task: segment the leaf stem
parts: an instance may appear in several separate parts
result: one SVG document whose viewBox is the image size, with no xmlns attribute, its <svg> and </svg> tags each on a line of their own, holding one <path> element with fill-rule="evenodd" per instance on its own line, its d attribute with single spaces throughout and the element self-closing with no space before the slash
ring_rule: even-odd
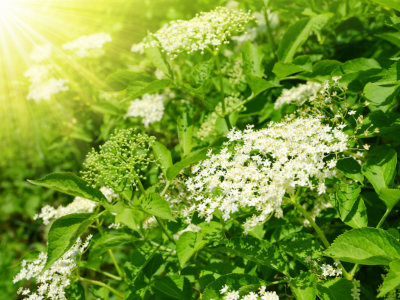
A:
<svg viewBox="0 0 400 300">
<path fill-rule="evenodd" d="M 79 281 L 86 282 L 103 287 L 107 289 L 111 292 L 117 296 L 122 299 L 124 299 L 124 296 L 120 293 L 114 289 L 107 285 L 102 282 L 85 278 L 80 277 L 79 280 Z"/>
<path fill-rule="evenodd" d="M 220 84 L 221 101 L 222 107 L 222 114 L 224 118 L 227 125 L 229 132 L 232 128 L 232 125 L 230 124 L 229 115 L 226 114 L 225 95 L 224 90 L 223 77 L 221 69 L 221 65 L 218 56 L 219 52 L 213 52 L 213 54 L 215 58 L 216 65 L 218 72 Z"/>
<path fill-rule="evenodd" d="M 123 279 L 119 277 L 107 272 L 93 268 L 86 268 L 88 269 L 99 273 L 106 276 L 111 278 L 115 280 L 121 281 Z"/>
<path fill-rule="evenodd" d="M 275 52 L 277 48 L 276 47 L 276 43 L 272 34 L 269 20 L 268 16 L 268 12 L 266 7 L 264 7 L 263 14 L 264 12 L 265 23 L 266 21 L 267 32 L 268 38 L 271 44 L 273 49 L 273 53 L 276 58 L 276 54 Z"/>
<path fill-rule="evenodd" d="M 161 228 L 171 242 L 176 245 L 176 242 L 169 232 L 165 226 L 165 225 L 161 218 L 160 218 L 156 216 L 155 217 L 156 219 Z"/>
<path fill-rule="evenodd" d="M 376 227 L 378 229 L 380 228 L 386 219 L 387 217 L 390 213 L 392 209 L 390 209 L 388 208 L 383 216 Z"/>
</svg>

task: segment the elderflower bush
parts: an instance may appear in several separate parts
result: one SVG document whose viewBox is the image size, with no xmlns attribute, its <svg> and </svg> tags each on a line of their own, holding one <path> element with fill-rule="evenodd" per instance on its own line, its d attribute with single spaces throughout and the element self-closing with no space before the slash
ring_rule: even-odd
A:
<svg viewBox="0 0 400 300">
<path fill-rule="evenodd" d="M 400 258 L 398 203 L 400 199 L 398 164 L 399 120 L 397 60 L 387 60 L 379 50 L 365 58 L 342 59 L 344 43 L 367 42 L 380 38 L 374 33 L 365 37 L 341 31 L 355 15 L 364 26 L 374 18 L 380 33 L 385 30 L 384 20 L 393 27 L 386 32 L 397 30 L 397 20 L 376 4 L 355 1 L 349 12 L 339 5 L 351 5 L 340 1 L 333 6 L 316 0 L 316 8 L 300 2 L 284 7 L 277 3 L 229 3 L 228 7 L 214 7 L 208 12 L 200 12 L 190 20 L 171 21 L 127 51 L 140 62 L 110 74 L 104 81 L 98 101 L 91 106 L 92 112 L 100 112 L 103 116 L 98 135 L 82 166 L 81 177 L 69 172 L 57 172 L 29 182 L 75 197 L 68 205 L 43 206 L 35 217 L 48 228 L 47 251 L 31 262 L 23 261 L 21 270 L 14 281 L 28 280 L 19 291 L 24 299 L 193 299 L 212 300 L 346 299 L 398 298 Z M 101 47 L 109 39 L 104 37 L 100 47 L 75 41 L 72 45 L 83 43 L 86 50 Z M 230 39 L 245 32 L 252 33 L 247 39 Z M 385 54 L 398 52 L 397 48 L 387 46 Z M 50 71 L 44 68 L 36 72 L 46 74 Z M 312 12 L 300 17 L 298 11 Z M 81 247 L 81 241 L 87 236 L 87 242 Z M 80 47 L 67 46 L 72 51 Z"/>
</svg>

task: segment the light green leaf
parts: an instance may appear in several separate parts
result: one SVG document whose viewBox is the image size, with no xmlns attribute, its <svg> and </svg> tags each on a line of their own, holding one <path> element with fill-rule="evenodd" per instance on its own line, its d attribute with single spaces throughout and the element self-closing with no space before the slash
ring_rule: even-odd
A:
<svg viewBox="0 0 400 300">
<path fill-rule="evenodd" d="M 173 74 L 170 65 L 167 61 L 165 51 L 164 53 L 158 48 L 160 47 L 145 47 L 144 50 L 148 59 L 160 70 L 167 76 L 171 78 L 173 78 Z M 156 37 L 150 35 L 146 38 L 146 42 L 149 43 L 154 40 L 157 40 Z"/>
<path fill-rule="evenodd" d="M 293 58 L 297 51 L 304 43 L 308 38 L 313 25 L 313 18 L 304 18 L 297 21 L 290 26 L 283 36 L 278 49 L 277 53 L 280 61 L 287 63 L 291 63 L 293 60 Z"/>
<path fill-rule="evenodd" d="M 367 227 L 368 225 L 368 220 L 366 208 L 365 204 L 363 199 L 359 196 L 353 206 L 350 212 L 343 221 L 344 221 L 344 223 L 354 228 L 360 228 Z"/>
<path fill-rule="evenodd" d="M 116 215 L 115 219 L 115 223 L 120 223 L 132 229 L 133 230 L 138 230 L 138 227 L 134 218 L 134 215 L 138 213 L 131 208 L 125 207 L 120 213 Z"/>
<path fill-rule="evenodd" d="M 323 60 L 314 64 L 312 68 L 312 72 L 304 72 L 294 76 L 298 78 L 306 80 L 312 79 L 317 80 L 321 82 L 330 78 L 333 71 L 339 67 L 342 63 L 338 61 L 334 60 Z"/>
<path fill-rule="evenodd" d="M 400 260 L 395 260 L 397 261 L 394 261 L 389 264 L 390 270 L 385 279 L 384 280 L 381 291 L 378 295 L 378 297 L 382 297 L 383 296 L 394 289 L 396 289 L 400 284 Z"/>
<path fill-rule="evenodd" d="M 362 71 L 367 71 L 373 69 L 381 69 L 381 67 L 379 63 L 374 59 L 362 58 L 355 58 L 357 59 L 350 60 L 342 64 L 333 71 L 331 75 L 334 76 L 342 76 L 347 74 L 354 73 Z"/>
<path fill-rule="evenodd" d="M 138 201 L 138 205 L 136 207 L 145 212 L 151 215 L 169 220 L 175 222 L 177 221 L 173 218 L 171 210 L 167 201 L 163 199 L 159 195 L 155 193 L 151 193 L 145 197 L 141 197 Z"/>
<path fill-rule="evenodd" d="M 400 190 L 398 189 L 389 189 L 384 187 L 383 189 L 382 187 L 379 193 L 379 198 L 384 201 L 388 209 L 391 210 L 400 200 Z"/>
<path fill-rule="evenodd" d="M 47 260 L 42 272 L 46 270 L 56 261 L 63 255 L 75 244 L 77 239 L 89 226 L 94 220 L 98 214 L 84 213 L 82 214 L 71 214 L 67 215 L 55 220 L 50 229 L 48 236 Z"/>
<path fill-rule="evenodd" d="M 389 149 L 391 150 L 383 155 L 368 159 L 363 165 L 362 172 L 374 187 L 375 191 L 379 194 L 381 188 L 385 187 L 390 189 L 393 185 L 394 179 L 396 174 L 397 154 L 394 149 Z"/>
<path fill-rule="evenodd" d="M 276 85 L 272 83 L 261 78 L 249 75 L 250 76 L 246 76 L 246 81 L 249 85 L 253 93 L 253 97 L 257 96 L 258 95 L 264 91 L 272 88 L 279 87 L 279 85 Z"/>
<path fill-rule="evenodd" d="M 316 299 L 316 294 L 317 282 L 315 274 L 313 274 L 308 272 L 304 272 L 290 281 L 290 287 L 292 291 L 296 297 L 297 300 L 307 300 Z"/>
<path fill-rule="evenodd" d="M 123 101 L 129 100 L 133 100 L 147 93 L 150 94 L 155 92 L 161 89 L 164 89 L 168 87 L 171 81 L 172 80 L 166 79 L 160 79 L 162 80 L 157 80 L 149 82 L 147 81 L 134 81 L 130 83 L 127 89 L 125 97 Z"/>
<path fill-rule="evenodd" d="M 63 193 L 84 198 L 87 199 L 98 202 L 105 198 L 101 191 L 91 186 L 84 180 L 72 173 L 68 172 L 63 172 L 61 173 L 52 173 L 47 175 L 43 178 L 39 180 L 28 180 L 30 183 L 48 188 L 50 188 Z"/>
<path fill-rule="evenodd" d="M 389 42 L 398 47 L 400 47 L 400 33 L 398 32 L 387 32 L 385 33 L 374 35 Z"/>
<path fill-rule="evenodd" d="M 179 238 L 176 246 L 176 250 L 180 265 L 182 269 L 185 264 L 195 253 L 201 249 L 206 245 L 208 241 L 202 239 L 202 235 L 201 232 L 197 232 L 197 233 L 189 231 L 187 231 L 182 234 Z"/>
<path fill-rule="evenodd" d="M 363 183 L 364 177 L 361 171 L 361 167 L 360 165 L 355 159 L 351 158 L 347 158 L 339 160 L 337 162 L 336 168 L 340 171 L 348 178 L 356 180 Z"/>
<path fill-rule="evenodd" d="M 213 58 L 207 61 L 201 62 L 195 65 L 191 74 L 194 81 L 197 86 L 200 86 L 204 84 L 207 80 L 211 78 L 211 75 L 214 68 L 214 60 Z"/>
<path fill-rule="evenodd" d="M 171 153 L 163 144 L 158 142 L 155 142 L 151 145 L 155 155 L 155 158 L 160 162 L 162 171 L 165 177 L 167 176 L 167 169 L 173 165 L 173 163 Z"/>
<path fill-rule="evenodd" d="M 151 78 L 150 76 L 145 73 L 135 72 L 127 70 L 120 70 L 116 72 L 109 75 L 106 79 L 102 88 L 102 90 L 107 91 L 117 92 L 125 90 L 128 86 L 130 82 L 138 80 L 143 80 L 146 78 Z"/>
<path fill-rule="evenodd" d="M 184 83 L 183 86 L 188 92 L 199 98 L 202 103 L 208 110 L 213 111 L 214 111 L 215 107 L 210 102 L 205 99 L 205 91 L 207 84 L 205 83 L 201 86 L 197 88 L 193 88 L 190 84 Z"/>
<path fill-rule="evenodd" d="M 227 274 L 221 276 L 217 279 L 209 284 L 204 291 L 203 295 L 202 300 L 223 300 L 225 295 L 220 293 L 220 291 L 226 284 L 231 290 L 238 291 L 241 296 L 250 292 L 250 290 L 257 291 L 262 285 L 268 286 L 269 284 L 258 278 L 252 276 L 248 274 Z"/>
<path fill-rule="evenodd" d="M 384 112 L 385 112 L 392 106 L 397 102 L 396 97 L 400 90 L 400 85 L 387 85 L 381 86 L 370 82 L 365 85 L 364 90 L 364 96 L 372 105 L 377 107 Z"/>
<path fill-rule="evenodd" d="M 400 11 L 400 1 L 398 0 L 372 0 L 372 1 L 381 5 L 384 6 L 392 8 L 398 11 Z"/>
<path fill-rule="evenodd" d="M 260 240 L 256 238 L 250 237 L 241 238 L 233 237 L 223 246 L 218 246 L 215 250 L 223 252 L 230 253 L 240 256 L 244 258 L 269 267 L 283 273 L 287 276 L 289 273 L 289 268 L 286 262 L 283 257 L 280 253 L 276 246 L 264 240 Z"/>
<path fill-rule="evenodd" d="M 179 116 L 177 120 L 178 131 L 178 135 L 180 144 L 181 153 L 181 157 L 184 158 L 191 152 L 193 145 L 193 129 L 194 131 L 193 121 L 188 115 L 185 111 L 184 113 Z"/>
<path fill-rule="evenodd" d="M 369 228 L 361 228 L 352 230 L 341 235 L 335 240 L 331 247 L 324 251 L 324 255 L 343 261 L 367 265 L 389 265 L 390 262 L 400 259 L 400 243 L 395 238 L 385 231 L 381 229 Z"/>
<path fill-rule="evenodd" d="M 400 84 L 400 64 L 397 60 L 387 71 L 385 75 L 382 79 L 375 83 L 373 84 L 378 85 L 399 84 Z"/>
<path fill-rule="evenodd" d="M 202 148 L 191 153 L 184 159 L 170 167 L 167 171 L 167 178 L 170 182 L 171 181 L 178 175 L 181 170 L 189 166 L 207 158 L 207 154 L 209 150 L 214 148 Z"/>
<path fill-rule="evenodd" d="M 253 76 L 261 78 L 262 77 L 264 73 L 264 69 L 262 65 L 262 60 L 264 56 L 261 49 L 255 46 L 249 41 L 247 41 L 244 45 L 242 49 L 242 57 L 243 63 L 244 73 L 249 76 Z"/>
<path fill-rule="evenodd" d="M 347 279 L 341 278 L 334 278 L 336 279 L 326 281 L 318 282 L 317 287 L 317 293 L 318 297 L 322 300 L 355 300 L 352 296 L 353 283 Z"/>
<path fill-rule="evenodd" d="M 123 232 L 113 231 L 103 236 L 95 242 L 90 252 L 89 260 L 98 259 L 99 256 L 108 251 L 108 250 L 113 248 L 124 244 L 133 242 L 138 240 L 139 239 L 130 234 Z"/>
</svg>

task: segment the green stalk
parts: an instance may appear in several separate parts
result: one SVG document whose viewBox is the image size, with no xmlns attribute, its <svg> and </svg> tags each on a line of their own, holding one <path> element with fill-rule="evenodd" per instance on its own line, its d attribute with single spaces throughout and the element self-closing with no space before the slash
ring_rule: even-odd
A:
<svg viewBox="0 0 400 300">
<path fill-rule="evenodd" d="M 274 57 L 275 55 L 276 57 L 276 52 L 275 54 L 276 49 L 277 49 L 275 40 L 272 34 L 271 27 L 270 29 L 270 24 L 268 16 L 267 8 L 265 6 L 263 11 L 266 24 L 267 30 L 267 35 L 270 42 L 272 46 L 273 50 Z"/>
<path fill-rule="evenodd" d="M 214 55 L 217 68 L 219 77 L 220 85 L 221 100 L 222 106 L 222 114 L 224 118 L 229 131 L 232 129 L 232 125 L 230 124 L 229 115 L 226 115 L 225 95 L 224 90 L 223 80 L 223 76 L 221 71 L 221 67 L 218 55 L 218 52 L 213 52 L 213 56 Z"/>
<path fill-rule="evenodd" d="M 324 234 L 318 225 L 317 225 L 313 219 L 308 213 L 297 201 L 298 196 L 300 192 L 300 188 L 299 187 L 296 194 L 291 197 L 291 201 L 294 205 L 303 215 L 310 223 L 322 241 L 325 247 L 325 248 L 329 248 L 330 244 L 326 238 Z M 351 278 L 350 277 L 349 275 L 342 264 L 338 264 L 342 269 L 343 276 L 347 279 Z"/>
<path fill-rule="evenodd" d="M 86 282 L 103 287 L 107 289 L 111 292 L 117 296 L 122 299 L 124 299 L 124 295 L 123 295 L 114 289 L 107 285 L 102 282 L 85 278 L 80 277 L 79 280 L 79 281 Z"/>
</svg>

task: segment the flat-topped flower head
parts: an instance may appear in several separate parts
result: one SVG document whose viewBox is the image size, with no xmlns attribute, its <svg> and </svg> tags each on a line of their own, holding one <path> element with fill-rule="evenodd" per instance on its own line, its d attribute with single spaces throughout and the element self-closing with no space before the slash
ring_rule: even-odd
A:
<svg viewBox="0 0 400 300">
<path fill-rule="evenodd" d="M 203 12 L 199 14 L 194 18 L 188 21 L 182 20 L 171 21 L 152 35 L 156 38 L 149 42 L 145 43 L 145 47 L 159 47 L 166 51 L 168 55 L 173 54 L 175 58 L 179 52 L 184 52 L 190 53 L 201 50 L 202 54 L 207 47 L 214 47 L 218 48 L 222 43 L 228 43 L 227 39 L 234 33 L 242 32 L 245 30 L 245 26 L 249 21 L 254 20 L 250 12 L 236 11 L 222 7 L 218 7 L 210 12 Z"/>
<path fill-rule="evenodd" d="M 284 104 L 294 104 L 298 106 L 301 105 L 312 97 L 315 97 L 318 91 L 321 87 L 321 84 L 313 82 L 308 82 L 305 84 L 300 84 L 296 87 L 292 87 L 291 89 L 283 89 L 282 93 L 277 99 L 274 105 L 274 108 L 277 109 L 281 108 Z"/>
<path fill-rule="evenodd" d="M 117 192 L 121 192 L 126 185 L 136 185 L 140 178 L 146 179 L 139 171 L 146 169 L 149 163 L 154 161 L 151 160 L 148 154 L 150 150 L 150 145 L 156 138 L 142 134 L 136 134 L 133 129 L 123 129 L 115 132 L 105 144 L 101 146 L 98 152 L 93 149 L 87 156 L 84 165 L 87 170 L 82 172 L 83 178 L 89 182 L 94 186 L 102 184 L 107 186 Z"/>
<path fill-rule="evenodd" d="M 345 151 L 348 147 L 348 136 L 340 130 L 321 123 L 320 119 L 314 118 L 298 118 L 277 123 L 271 122 L 268 128 L 254 131 L 250 125 L 244 132 L 231 130 L 228 134 L 229 141 L 219 154 L 208 153 L 209 158 L 201 162 L 192 169 L 195 176 L 186 181 L 188 190 L 192 193 L 191 197 L 197 204 L 196 209 L 201 217 L 205 217 L 208 222 L 212 219 L 214 211 L 218 210 L 222 212 L 222 217 L 226 220 L 241 209 L 254 209 L 259 212 L 244 223 L 246 233 L 251 228 L 263 222 L 275 211 L 278 218 L 282 216 L 281 203 L 286 194 L 294 194 L 298 187 L 304 187 L 322 194 L 326 192 L 325 179 L 335 175 L 334 164 L 326 160 L 327 156 Z"/>
<path fill-rule="evenodd" d="M 63 50 L 68 50 L 74 53 L 78 58 L 90 57 L 95 58 L 104 55 L 104 50 L 102 49 L 105 43 L 113 41 L 111 35 L 110 35 L 103 32 L 94 34 L 87 36 L 85 35 L 80 37 L 75 40 L 66 43 L 62 45 Z"/>
<path fill-rule="evenodd" d="M 165 95 L 156 93 L 157 94 L 144 94 L 141 99 L 136 99 L 130 102 L 130 106 L 127 113 L 124 117 L 141 117 L 143 125 L 146 127 L 150 126 L 148 125 L 155 122 L 161 121 L 164 114 L 164 107 Z"/>
</svg>

